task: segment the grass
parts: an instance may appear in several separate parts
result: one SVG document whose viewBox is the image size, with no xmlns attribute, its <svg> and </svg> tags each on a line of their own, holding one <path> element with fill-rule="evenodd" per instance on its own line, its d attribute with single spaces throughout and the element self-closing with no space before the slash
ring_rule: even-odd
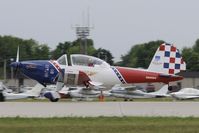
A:
<svg viewBox="0 0 199 133">
<path fill-rule="evenodd" d="M 185 133 L 189 132 L 191 133 L 195 133 L 199 131 L 199 118 L 194 118 L 190 117 L 186 118 L 168 117 L 100 117 L 94 118 L 90 117 L 82 118 L 75 117 L 57 118 L 21 118 L 18 117 L 14 118 L 0 118 L 0 133 L 44 133 L 42 132 L 49 133 L 152 133 L 156 132 L 167 133 Z"/>
</svg>

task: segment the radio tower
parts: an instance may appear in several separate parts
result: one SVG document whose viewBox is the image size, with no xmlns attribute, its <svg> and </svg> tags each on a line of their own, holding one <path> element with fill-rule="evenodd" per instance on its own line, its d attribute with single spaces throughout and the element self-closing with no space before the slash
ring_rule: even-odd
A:
<svg viewBox="0 0 199 133">
<path fill-rule="evenodd" d="M 87 38 L 90 34 L 90 29 L 94 28 L 92 27 L 90 27 L 89 24 L 90 18 L 89 11 L 88 9 L 87 24 L 84 23 L 84 19 L 85 17 L 83 14 L 83 22 L 82 26 L 77 25 L 74 27 L 72 28 L 75 28 L 76 32 L 76 35 L 79 40 L 80 38 L 80 53 L 83 54 L 87 55 L 88 54 L 87 49 Z"/>
</svg>

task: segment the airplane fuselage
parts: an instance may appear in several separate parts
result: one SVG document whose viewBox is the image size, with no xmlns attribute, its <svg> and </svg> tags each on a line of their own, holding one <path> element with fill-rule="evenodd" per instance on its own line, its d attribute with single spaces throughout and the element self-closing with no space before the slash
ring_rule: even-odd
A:
<svg viewBox="0 0 199 133">
<path fill-rule="evenodd" d="M 78 85 L 80 85 L 84 83 L 80 81 L 82 80 L 83 81 L 87 80 L 96 81 L 102 83 L 103 86 L 112 86 L 116 84 L 126 84 L 139 83 L 143 83 L 160 82 L 167 83 L 183 79 L 183 77 L 174 75 L 168 75 L 160 73 L 155 72 L 151 72 L 143 69 L 137 69 L 125 67 L 115 67 L 111 66 L 108 68 L 103 68 L 83 66 L 67 66 L 65 71 L 67 71 L 67 74 L 71 72 L 71 73 L 75 73 L 77 79 L 76 80 Z M 66 84 L 68 83 L 66 82 L 65 82 Z M 66 78 L 65 81 L 67 80 Z"/>
</svg>

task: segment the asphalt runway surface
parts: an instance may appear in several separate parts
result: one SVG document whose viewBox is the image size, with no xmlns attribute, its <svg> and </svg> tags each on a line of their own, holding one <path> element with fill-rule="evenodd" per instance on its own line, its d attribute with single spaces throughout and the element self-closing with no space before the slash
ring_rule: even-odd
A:
<svg viewBox="0 0 199 133">
<path fill-rule="evenodd" d="M 125 116 L 169 116 L 186 117 L 190 116 L 195 117 L 199 117 L 199 102 L 59 102 L 55 103 L 47 102 L 2 102 L 4 103 L 0 103 L 0 117 L 18 117 L 16 116 L 23 117 L 71 117 L 75 116 L 80 117 L 86 117 L 109 116 L 120 116 L 118 117 Z"/>
</svg>

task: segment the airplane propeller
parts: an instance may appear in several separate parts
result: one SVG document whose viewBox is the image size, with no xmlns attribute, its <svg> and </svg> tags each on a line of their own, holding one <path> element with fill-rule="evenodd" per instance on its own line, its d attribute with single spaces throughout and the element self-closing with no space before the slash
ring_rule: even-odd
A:
<svg viewBox="0 0 199 133">
<path fill-rule="evenodd" d="M 16 62 L 11 63 L 11 65 L 10 66 L 14 68 L 15 68 L 14 73 L 14 77 L 15 79 L 18 73 L 20 68 L 19 69 L 20 64 L 19 59 L 19 46 L 18 46 L 16 60 Z"/>
</svg>

